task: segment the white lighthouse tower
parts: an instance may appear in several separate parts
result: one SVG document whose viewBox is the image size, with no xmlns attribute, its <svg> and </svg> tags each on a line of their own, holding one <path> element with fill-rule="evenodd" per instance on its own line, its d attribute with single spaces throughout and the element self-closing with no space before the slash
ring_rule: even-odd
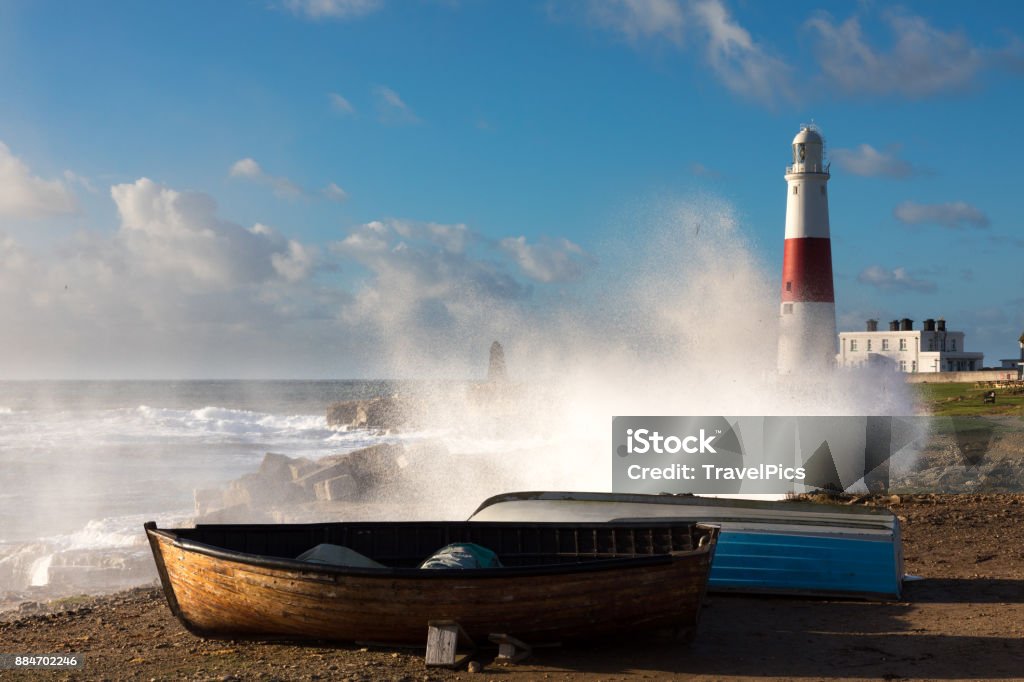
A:
<svg viewBox="0 0 1024 682">
<path fill-rule="evenodd" d="M 789 374 L 826 369 L 833 365 L 836 352 L 836 329 L 827 186 L 830 175 L 824 156 L 824 139 L 814 124 L 803 126 L 792 142 L 793 164 L 786 167 L 787 202 L 780 316 L 778 366 L 780 373 Z"/>
</svg>

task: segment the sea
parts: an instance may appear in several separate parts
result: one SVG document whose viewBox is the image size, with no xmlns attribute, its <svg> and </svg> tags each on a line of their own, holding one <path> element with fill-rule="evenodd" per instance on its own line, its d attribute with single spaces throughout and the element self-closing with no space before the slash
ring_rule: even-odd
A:
<svg viewBox="0 0 1024 682">
<path fill-rule="evenodd" d="M 361 430 L 350 431 L 327 426 L 326 407 L 334 401 L 375 397 L 408 388 L 395 381 L 210 381 L 0 381 L 0 606 L 67 593 L 108 591 L 153 580 L 141 525 L 151 519 L 165 526 L 187 523 L 194 513 L 194 490 L 220 486 L 256 469 L 267 451 L 316 459 L 402 437 Z"/>
</svg>

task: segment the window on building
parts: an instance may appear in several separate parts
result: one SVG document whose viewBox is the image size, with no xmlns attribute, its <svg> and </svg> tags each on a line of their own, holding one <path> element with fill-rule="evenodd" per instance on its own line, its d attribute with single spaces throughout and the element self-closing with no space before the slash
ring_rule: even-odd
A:
<svg viewBox="0 0 1024 682">
<path fill-rule="evenodd" d="M 955 339 L 950 339 L 951 347 L 951 351 L 956 351 L 957 349 L 956 339 L 954 338 Z"/>
<path fill-rule="evenodd" d="M 798 186 L 794 185 L 793 188 L 793 194 L 796 195 L 798 194 Z"/>
<path fill-rule="evenodd" d="M 917 361 L 912 361 L 911 366 L 911 372 L 916 373 L 917 371 Z"/>
<path fill-rule="evenodd" d="M 852 339 L 850 342 L 850 348 L 851 352 L 854 352 L 858 350 L 858 343 L 856 339 Z"/>
<path fill-rule="evenodd" d="M 899 341 L 899 351 L 903 351 L 907 350 L 907 342 L 905 338 L 901 338 Z"/>
<path fill-rule="evenodd" d="M 906 372 L 906 361 L 902 359 L 899 363 L 901 373 L 902 372 Z"/>
<path fill-rule="evenodd" d="M 872 349 L 872 340 L 868 339 L 866 342 L 866 351 L 871 353 Z"/>
<path fill-rule="evenodd" d="M 792 291 L 792 283 L 791 281 L 787 281 L 786 284 L 786 291 L 788 292 Z"/>
<path fill-rule="evenodd" d="M 784 303 L 783 306 L 783 314 L 792 314 L 793 312 L 793 304 L 791 303 Z"/>
<path fill-rule="evenodd" d="M 820 193 L 823 195 L 827 194 L 826 193 L 826 189 L 825 185 L 821 185 L 820 188 Z"/>
<path fill-rule="evenodd" d="M 887 339 L 883 339 L 881 348 L 883 351 L 888 350 L 889 350 L 889 340 Z"/>
<path fill-rule="evenodd" d="M 935 349 L 935 340 L 934 336 L 930 336 L 929 339 L 928 350 L 930 351 L 934 351 Z"/>
</svg>

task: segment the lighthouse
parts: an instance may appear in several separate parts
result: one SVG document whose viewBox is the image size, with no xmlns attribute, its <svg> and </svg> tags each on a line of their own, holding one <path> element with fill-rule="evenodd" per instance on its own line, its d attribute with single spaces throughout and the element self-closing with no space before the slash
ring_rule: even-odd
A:
<svg viewBox="0 0 1024 682">
<path fill-rule="evenodd" d="M 792 143 L 793 164 L 786 167 L 787 200 L 779 330 L 778 369 L 781 374 L 794 374 L 831 368 L 835 360 L 836 329 L 827 186 L 830 175 L 824 156 L 824 139 L 814 124 L 802 126 Z"/>
</svg>

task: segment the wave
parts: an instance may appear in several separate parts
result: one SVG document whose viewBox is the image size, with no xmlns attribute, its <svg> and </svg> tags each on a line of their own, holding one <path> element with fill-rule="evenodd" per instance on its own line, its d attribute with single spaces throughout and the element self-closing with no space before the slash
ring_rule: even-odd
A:
<svg viewBox="0 0 1024 682">
<path fill-rule="evenodd" d="M 162 527 L 181 526 L 191 515 L 183 510 L 159 514 L 129 515 L 90 520 L 81 528 L 70 533 L 39 538 L 31 542 L 7 544 L 0 548 L 0 593 L 45 587 L 56 589 L 52 596 L 64 593 L 103 591 L 108 588 L 119 588 L 147 582 L 152 579 L 152 568 L 145 535 L 142 529 L 144 521 L 155 520 Z"/>
<path fill-rule="evenodd" d="M 135 414 L 145 422 L 166 428 L 179 429 L 191 432 L 220 433 L 234 435 L 259 434 L 278 434 L 299 435 L 303 432 L 313 432 L 309 434 L 325 437 L 335 430 L 327 425 L 325 416 L 309 415 L 280 415 L 214 406 L 210 406 L 189 410 L 158 408 L 142 405 L 134 409 Z"/>
</svg>

